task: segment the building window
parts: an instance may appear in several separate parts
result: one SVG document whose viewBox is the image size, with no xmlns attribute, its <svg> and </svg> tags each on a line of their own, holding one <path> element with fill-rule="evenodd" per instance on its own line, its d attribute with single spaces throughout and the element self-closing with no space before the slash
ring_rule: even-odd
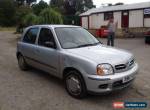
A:
<svg viewBox="0 0 150 110">
<path fill-rule="evenodd" d="M 109 18 L 113 18 L 113 12 L 105 12 L 104 15 L 104 19 L 105 21 L 111 19 Z"/>
<path fill-rule="evenodd" d="M 144 9 L 144 18 L 150 18 L 150 8 L 146 9 Z"/>
</svg>

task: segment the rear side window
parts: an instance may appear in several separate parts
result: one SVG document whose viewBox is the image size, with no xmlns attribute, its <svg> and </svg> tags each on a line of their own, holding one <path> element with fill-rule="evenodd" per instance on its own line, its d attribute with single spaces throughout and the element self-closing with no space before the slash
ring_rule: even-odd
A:
<svg viewBox="0 0 150 110">
<path fill-rule="evenodd" d="M 30 43 L 30 44 L 34 44 L 38 33 L 39 28 L 32 28 L 28 30 L 25 35 L 23 39 L 23 42 Z"/>
</svg>

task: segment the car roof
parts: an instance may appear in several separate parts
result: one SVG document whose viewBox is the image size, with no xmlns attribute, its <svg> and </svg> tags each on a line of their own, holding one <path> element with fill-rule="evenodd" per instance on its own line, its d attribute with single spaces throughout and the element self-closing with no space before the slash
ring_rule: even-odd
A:
<svg viewBox="0 0 150 110">
<path fill-rule="evenodd" d="M 53 28 L 62 27 L 79 27 L 81 26 L 69 25 L 55 25 L 48 24 L 44 25 L 33 25 L 28 27 L 28 28 L 39 27 L 49 27 Z"/>
</svg>

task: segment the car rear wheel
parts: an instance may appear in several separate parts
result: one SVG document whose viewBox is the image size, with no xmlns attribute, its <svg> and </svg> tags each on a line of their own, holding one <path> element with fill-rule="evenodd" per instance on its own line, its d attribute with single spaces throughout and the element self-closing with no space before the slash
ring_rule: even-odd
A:
<svg viewBox="0 0 150 110">
<path fill-rule="evenodd" d="M 21 55 L 19 55 L 18 58 L 18 64 L 20 69 L 26 71 L 24 70 L 28 70 L 28 66 L 26 62 L 25 61 L 24 57 Z"/>
<path fill-rule="evenodd" d="M 80 99 L 85 97 L 87 94 L 86 86 L 84 81 L 82 77 L 79 72 L 75 71 L 70 71 L 65 77 L 65 86 L 67 91 L 72 97 Z"/>
</svg>

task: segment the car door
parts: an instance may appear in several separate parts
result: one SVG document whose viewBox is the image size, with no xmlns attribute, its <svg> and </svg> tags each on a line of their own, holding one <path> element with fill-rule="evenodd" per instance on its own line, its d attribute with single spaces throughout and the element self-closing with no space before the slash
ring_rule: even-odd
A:
<svg viewBox="0 0 150 110">
<path fill-rule="evenodd" d="M 46 71 L 52 74 L 52 75 L 59 76 L 58 74 L 59 66 L 59 53 L 57 49 L 56 45 L 52 31 L 48 28 L 41 28 L 39 35 L 37 44 L 36 53 L 40 66 L 39 67 L 45 71 Z"/>
<path fill-rule="evenodd" d="M 35 65 L 36 62 L 35 61 L 36 54 L 35 53 L 36 47 L 35 43 L 38 35 L 39 29 L 38 27 L 36 27 L 28 29 L 23 38 L 21 44 L 21 49 L 20 50 L 23 55 L 24 56 L 27 63 L 31 65 Z"/>
</svg>

